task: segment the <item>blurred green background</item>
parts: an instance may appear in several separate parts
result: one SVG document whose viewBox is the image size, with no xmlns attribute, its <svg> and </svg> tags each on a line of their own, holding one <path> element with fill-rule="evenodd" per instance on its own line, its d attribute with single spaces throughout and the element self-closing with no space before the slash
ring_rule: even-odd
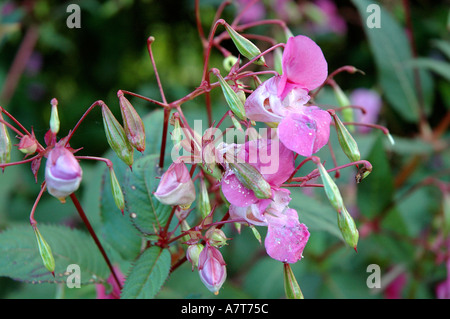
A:
<svg viewBox="0 0 450 319">
<path fill-rule="evenodd" d="M 345 29 L 333 29 L 313 1 L 264 1 L 264 18 L 283 18 L 294 35 L 303 34 L 310 36 L 321 46 L 328 63 L 330 72 L 344 65 L 352 65 L 364 71 L 365 75 L 341 73 L 335 79 L 347 94 L 360 87 L 376 89 L 384 100 L 378 123 L 387 127 L 398 143 L 392 148 L 377 130 L 367 135 L 356 135 L 363 157 L 374 164 L 374 173 L 355 190 L 344 170 L 340 181 L 349 202 L 353 204 L 362 236 L 357 253 L 342 244 L 329 228 L 335 217 L 322 196 L 309 197 L 300 192 L 294 197 L 302 221 L 302 209 L 308 210 L 303 221 L 310 227 L 312 235 L 304 254 L 306 258 L 292 266 L 306 298 L 436 298 L 436 285 L 447 278 L 446 262 L 449 258 L 448 234 L 444 226 L 449 214 L 448 176 L 450 164 L 448 145 L 448 132 L 450 97 L 449 73 L 430 61 L 440 61 L 449 68 L 450 54 L 442 48 L 449 48 L 449 1 L 408 1 L 411 12 L 417 55 L 428 59 L 422 69 L 427 72 L 426 127 L 405 115 L 395 104 L 395 98 L 386 97 L 381 75 L 395 70 L 384 70 L 374 49 L 374 39 L 369 37 L 354 1 L 337 1 L 336 15 L 344 22 Z M 116 93 L 120 88 L 159 100 L 160 96 L 146 46 L 147 37 L 154 36 L 153 52 L 167 99 L 171 101 L 182 97 L 197 87 L 202 75 L 202 49 L 196 27 L 193 0 L 166 0 L 52 1 L 36 0 L 32 1 L 4 1 L 0 3 L 0 105 L 12 113 L 27 129 L 32 127 L 41 143 L 48 128 L 51 98 L 58 98 L 62 137 L 67 134 L 94 101 L 102 99 L 116 115 L 120 114 Z M 284 296 L 281 264 L 268 257 L 247 228 L 239 236 L 231 227 L 226 235 L 235 238 L 223 249 L 229 275 L 219 298 L 280 298 Z M 13 225 L 25 224 L 39 189 L 27 165 L 8 168 L 0 177 L 0 230 Z M 82 155 L 102 156 L 108 149 L 99 110 L 93 110 L 71 141 L 71 147 L 83 147 Z M 164 298 L 213 297 L 202 285 L 196 273 L 191 273 L 190 265 L 185 264 L 172 275 L 158 296 Z M 33 285 L 20 283 L 0 276 L 0 298 L 54 298 L 59 292 L 59 288 L 49 284 Z M 76 227 L 80 222 L 72 205 L 60 205 L 56 199 L 44 196 L 36 212 L 39 223 L 61 223 Z M 369 290 L 366 284 L 366 266 L 372 263 L 379 264 L 387 287 L 400 289 L 397 294 L 389 295 L 390 290 Z M 390 0 L 379 3 L 401 29 L 405 30 L 408 21 L 403 1 Z M 220 0 L 200 0 L 203 25 L 208 31 Z M 97 165 L 83 162 L 84 178 L 80 195 L 96 182 Z M 81 9 L 81 28 L 67 28 L 68 4 L 77 3 Z M 283 34 L 274 26 L 260 26 L 250 30 L 257 34 L 267 34 L 283 41 Z M 96 297 L 93 285 L 79 290 L 66 290 L 66 297 Z M 141 115 L 151 112 L 155 106 L 138 99 L 129 99 Z M 324 89 L 317 101 L 324 105 L 338 105 L 332 91 Z M 231 22 L 239 7 L 239 2 L 225 8 L 223 18 Z M 191 106 L 191 118 L 203 113 L 202 98 Z M 223 101 L 219 96 L 214 102 L 216 120 L 223 114 Z M 210 66 L 221 67 L 222 57 L 215 51 Z M 427 177 L 443 182 L 444 192 L 435 181 L 416 188 Z M 396 34 L 384 29 L 395 44 Z M 21 154 L 13 150 L 13 160 L 20 160 Z M 427 129 L 440 134 L 426 135 Z M 400 284 L 389 286 L 396 278 Z M 230 42 L 227 49 L 234 50 Z"/>
</svg>

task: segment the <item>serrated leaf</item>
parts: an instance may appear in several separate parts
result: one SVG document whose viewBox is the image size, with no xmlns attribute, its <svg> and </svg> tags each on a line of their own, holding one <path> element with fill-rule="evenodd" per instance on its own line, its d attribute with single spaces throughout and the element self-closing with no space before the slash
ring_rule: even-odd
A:
<svg viewBox="0 0 450 319">
<path fill-rule="evenodd" d="M 169 251 L 166 249 L 162 249 L 159 247 L 154 246 L 145 250 L 132 268 L 130 273 L 127 277 L 121 294 L 121 298 L 126 299 L 149 299 L 154 297 L 158 293 L 169 274 L 171 258 Z"/>
<path fill-rule="evenodd" d="M 66 282 L 67 275 L 64 275 L 69 265 L 74 264 L 79 265 L 81 273 L 81 284 L 96 282 L 103 278 L 107 278 L 109 274 L 109 270 L 93 240 L 88 234 L 81 231 L 63 226 L 39 225 L 39 230 L 46 239 L 52 250 L 56 265 L 55 272 L 55 279 L 51 274 L 43 265 L 38 249 L 34 232 L 31 226 L 17 226 L 6 230 L 0 233 L 0 276 L 5 276 L 17 280 L 29 282 Z"/>
</svg>

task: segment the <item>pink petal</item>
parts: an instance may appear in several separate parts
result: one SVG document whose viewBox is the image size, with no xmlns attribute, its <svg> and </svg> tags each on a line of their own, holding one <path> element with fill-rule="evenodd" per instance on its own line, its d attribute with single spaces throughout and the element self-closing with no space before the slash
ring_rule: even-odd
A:
<svg viewBox="0 0 450 319">
<path fill-rule="evenodd" d="M 326 80 L 328 72 L 327 69 L 327 63 L 321 49 L 314 41 L 307 37 L 299 35 L 299 36 L 289 38 L 285 47 L 282 59 L 282 63 L 283 75 L 278 88 L 278 95 L 283 98 L 294 86 L 306 89 L 310 91 L 318 87 Z"/>
<path fill-rule="evenodd" d="M 233 205 L 241 207 L 246 207 L 257 202 L 258 198 L 254 194 L 252 190 L 248 189 L 244 186 L 242 184 L 238 179 L 233 172 L 229 171 L 222 179 L 222 191 L 227 200 Z"/>
<path fill-rule="evenodd" d="M 268 80 L 264 82 L 251 94 L 247 98 L 244 106 L 246 115 L 249 119 L 254 121 L 269 122 L 279 122 L 283 117 L 279 114 L 275 114 L 271 108 L 271 104 L 277 103 L 277 102 L 281 104 L 281 101 L 271 101 L 272 97 L 277 97 L 277 90 L 278 82 L 280 77 L 273 77 Z"/>
<path fill-rule="evenodd" d="M 265 247 L 268 255 L 274 259 L 287 263 L 295 263 L 303 257 L 302 253 L 306 245 L 310 235 L 307 228 L 304 224 L 299 223 L 297 213 L 294 209 L 290 209 L 285 212 L 285 216 L 277 218 L 270 218 L 269 222 L 267 235 L 265 239 Z"/>
</svg>

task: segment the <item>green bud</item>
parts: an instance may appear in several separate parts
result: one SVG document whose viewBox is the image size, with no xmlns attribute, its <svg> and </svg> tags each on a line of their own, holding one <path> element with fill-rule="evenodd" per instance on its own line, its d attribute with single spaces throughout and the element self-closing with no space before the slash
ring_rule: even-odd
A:
<svg viewBox="0 0 450 319">
<path fill-rule="evenodd" d="M 257 46 L 234 30 L 231 26 L 225 23 L 225 27 L 230 37 L 234 43 L 236 47 L 240 53 L 242 55 L 250 60 L 262 53 Z M 265 61 L 263 55 L 253 62 L 259 65 L 265 65 Z"/>
<path fill-rule="evenodd" d="M 218 78 L 225 98 L 228 105 L 232 112 L 239 118 L 243 120 L 246 118 L 245 113 L 244 105 L 241 100 L 237 94 L 231 87 L 223 78 L 220 74 L 217 69 L 213 69 L 213 71 Z"/>
<path fill-rule="evenodd" d="M 58 114 L 58 110 L 57 108 L 58 102 L 56 98 L 54 98 L 51 100 L 52 110 L 51 108 L 50 125 L 50 129 L 52 133 L 56 135 L 59 131 L 60 127 L 60 123 Z"/>
<path fill-rule="evenodd" d="M 343 118 L 345 122 L 353 122 L 354 120 L 354 113 L 353 108 L 347 107 L 351 105 L 351 103 L 347 96 L 342 90 L 339 85 L 338 85 L 334 82 L 332 86 L 339 105 L 343 107 L 342 112 Z M 348 128 L 352 133 L 355 130 L 353 125 L 349 125 Z"/>
<path fill-rule="evenodd" d="M 207 217 L 210 213 L 211 212 L 211 208 L 208 191 L 206 185 L 206 184 L 203 178 L 200 178 L 200 187 L 199 198 L 198 209 L 200 212 L 203 219 Z"/>
<path fill-rule="evenodd" d="M 240 182 L 247 188 L 252 190 L 257 198 L 263 199 L 267 199 L 272 197 L 272 190 L 270 184 L 267 182 L 259 171 L 248 163 L 229 163 L 230 168 L 231 168 Z"/>
<path fill-rule="evenodd" d="M 12 146 L 9 134 L 6 126 L 4 123 L 0 123 L 0 164 L 9 163 L 11 158 L 11 152 Z M 3 120 L 3 118 L 0 111 L 0 119 Z"/>
<path fill-rule="evenodd" d="M 127 137 L 132 146 L 135 147 L 138 151 L 143 152 L 145 149 L 145 131 L 143 122 L 141 118 L 138 114 L 135 109 L 129 101 L 124 97 L 123 92 L 119 90 L 117 94 L 118 97 L 123 121 L 124 121 L 124 129 Z"/>
<path fill-rule="evenodd" d="M 133 148 L 130 143 L 123 128 L 106 105 L 107 104 L 102 103 L 102 113 L 104 126 L 107 140 L 110 146 L 120 159 L 124 162 L 130 167 L 133 163 Z"/>
<path fill-rule="evenodd" d="M 242 126 L 241 125 L 239 121 L 233 116 L 231 116 L 231 119 L 233 124 L 236 129 L 242 132 L 243 132 Z"/>
<path fill-rule="evenodd" d="M 336 114 L 333 116 L 334 120 L 336 129 L 339 142 L 341 147 L 343 151 L 349 159 L 353 162 L 360 161 L 360 154 L 358 146 L 356 142 L 350 133 L 345 126 L 341 121 Z"/>
<path fill-rule="evenodd" d="M 113 168 L 111 166 L 109 170 L 110 171 L 110 175 L 112 192 L 115 203 L 117 207 L 121 210 L 122 214 L 124 213 L 125 206 L 124 197 L 123 193 Z"/>
<path fill-rule="evenodd" d="M 344 207 L 343 200 L 339 190 L 333 179 L 330 176 L 320 161 L 317 164 L 322 181 L 324 185 L 324 189 L 327 196 L 329 200 L 332 205 L 338 212 L 341 211 Z"/>
<path fill-rule="evenodd" d="M 44 266 L 54 275 L 55 266 L 55 262 L 51 249 L 49 245 L 42 236 L 37 227 L 33 227 L 36 237 L 38 245 L 40 255 L 42 259 Z"/>
<path fill-rule="evenodd" d="M 222 230 L 215 227 L 212 227 L 206 232 L 205 237 L 209 239 L 209 243 L 213 246 L 217 248 L 224 247 L 222 246 L 227 245 L 227 241 L 228 239 L 225 234 Z"/>
<path fill-rule="evenodd" d="M 232 55 L 230 55 L 224 59 L 223 62 L 223 66 L 226 71 L 229 72 L 232 68 L 237 63 L 239 59 L 236 57 Z"/>
<path fill-rule="evenodd" d="M 255 237 L 259 242 L 261 245 L 261 236 L 260 234 L 254 225 L 249 225 L 250 229 L 252 230 L 253 234 Z"/>
<path fill-rule="evenodd" d="M 195 267 L 198 267 L 199 256 L 202 251 L 204 247 L 202 244 L 194 244 L 189 246 L 186 252 L 186 256 L 189 262 L 191 262 L 192 266 L 192 270 L 194 270 Z"/>
<path fill-rule="evenodd" d="M 352 247 L 356 250 L 357 245 L 359 237 L 359 233 L 355 223 L 353 219 L 344 206 L 341 211 L 337 213 L 338 221 L 338 226 L 345 241 L 348 245 Z"/>
<path fill-rule="evenodd" d="M 283 263 L 284 269 L 283 273 L 284 277 L 284 282 L 285 294 L 287 299 L 304 299 L 302 292 L 298 283 L 289 264 L 287 263 Z"/>
</svg>

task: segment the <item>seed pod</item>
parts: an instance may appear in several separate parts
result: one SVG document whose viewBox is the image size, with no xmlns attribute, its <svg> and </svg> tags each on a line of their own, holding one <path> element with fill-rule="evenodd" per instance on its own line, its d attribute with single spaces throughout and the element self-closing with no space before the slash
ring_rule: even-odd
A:
<svg viewBox="0 0 450 319">
<path fill-rule="evenodd" d="M 353 109 L 348 107 L 348 106 L 352 105 L 349 99 L 345 93 L 342 90 L 339 85 L 334 82 L 333 82 L 332 86 L 337 100 L 339 105 L 344 108 L 342 110 L 342 114 L 345 122 L 353 122 L 354 120 L 354 113 Z M 352 132 L 354 132 L 354 126 L 349 124 L 348 129 Z"/>
<path fill-rule="evenodd" d="M 343 200 L 339 190 L 333 179 L 330 176 L 320 161 L 316 163 L 318 167 L 324 187 L 325 192 L 330 202 L 335 209 L 339 212 L 344 208 Z"/>
<path fill-rule="evenodd" d="M 343 151 L 350 160 L 354 162 L 360 160 L 360 154 L 358 146 L 355 140 L 336 114 L 334 114 L 333 117 L 335 124 L 336 129 L 339 142 L 341 147 Z"/>
<path fill-rule="evenodd" d="M 242 101 L 237 94 L 231 87 L 223 78 L 220 74 L 217 69 L 212 70 L 218 78 L 225 98 L 228 105 L 232 112 L 239 118 L 243 120 L 246 118 L 245 113 L 244 105 Z"/>
<path fill-rule="evenodd" d="M 267 199 L 272 197 L 272 190 L 270 184 L 267 182 L 259 171 L 248 163 L 241 163 L 229 163 L 230 167 L 238 179 L 243 185 L 245 187 L 252 190 L 257 198 L 263 199 Z"/>
<path fill-rule="evenodd" d="M 208 191 L 206 185 L 206 184 L 203 178 L 200 178 L 200 191 L 199 196 L 198 209 L 201 215 L 202 219 L 206 218 L 210 213 L 211 212 L 211 208 Z M 209 224 L 212 220 L 208 221 L 205 221 L 205 224 Z"/>
<path fill-rule="evenodd" d="M 55 261 L 53 256 L 52 251 L 49 245 L 42 236 L 37 227 L 33 227 L 36 237 L 38 245 L 40 255 L 42 259 L 44 265 L 53 275 L 54 276 L 55 265 Z"/>
<path fill-rule="evenodd" d="M 344 239 L 347 244 L 352 247 L 356 250 L 357 245 L 359 237 L 359 233 L 357 229 L 356 225 L 353 219 L 344 206 L 341 211 L 337 213 L 339 230 L 340 229 Z"/>
<path fill-rule="evenodd" d="M 123 128 L 106 105 L 105 103 L 101 104 L 102 108 L 102 114 L 106 137 L 108 142 L 110 146 L 120 159 L 124 162 L 130 167 L 133 163 L 133 148 L 129 141 Z"/>
<path fill-rule="evenodd" d="M 11 142 L 7 128 L 5 124 L 0 122 L 0 164 L 8 163 L 10 162 L 11 150 L 12 146 Z M 3 118 L 0 111 L 0 119 L 3 120 Z"/>
<path fill-rule="evenodd" d="M 225 23 L 225 27 L 230 37 L 234 43 L 240 54 L 251 60 L 257 56 L 261 54 L 261 52 L 257 46 L 234 30 L 231 26 Z M 253 62 L 256 64 L 261 65 L 265 65 L 265 61 L 263 56 L 261 56 Z"/>
<path fill-rule="evenodd" d="M 288 263 L 284 263 L 284 269 L 283 273 L 284 277 L 284 286 L 285 290 L 286 298 L 291 299 L 304 299 L 302 292 L 298 283 L 289 264 Z"/>
<path fill-rule="evenodd" d="M 110 174 L 112 192 L 115 203 L 117 207 L 121 210 L 122 214 L 124 214 L 124 210 L 125 206 L 124 197 L 123 193 L 113 168 L 111 167 L 109 168 Z"/>
<path fill-rule="evenodd" d="M 250 224 L 249 226 L 252 231 L 252 232 L 255 237 L 259 242 L 261 245 L 261 236 L 259 232 L 258 231 L 255 226 Z"/>
<path fill-rule="evenodd" d="M 119 90 L 117 94 L 119 100 L 120 108 L 124 125 L 124 129 L 127 137 L 132 146 L 136 148 L 138 151 L 143 152 L 145 149 L 145 131 L 142 119 L 138 114 L 135 109 L 129 101 L 124 97 L 123 92 Z"/>
</svg>

